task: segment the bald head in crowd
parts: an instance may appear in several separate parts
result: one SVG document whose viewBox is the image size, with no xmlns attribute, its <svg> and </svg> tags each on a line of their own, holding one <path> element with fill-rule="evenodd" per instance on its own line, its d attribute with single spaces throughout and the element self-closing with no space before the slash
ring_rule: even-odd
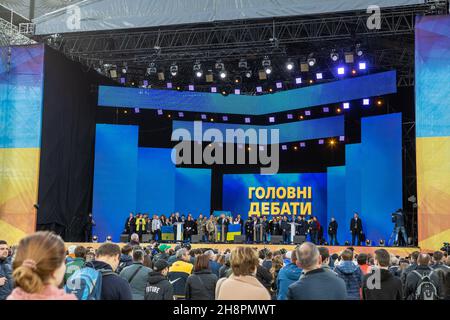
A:
<svg viewBox="0 0 450 320">
<path fill-rule="evenodd" d="M 309 242 L 305 242 L 299 247 L 296 250 L 297 265 L 301 268 L 306 272 L 309 271 L 314 270 L 320 267 L 320 254 L 318 249 L 315 244 Z"/>
</svg>

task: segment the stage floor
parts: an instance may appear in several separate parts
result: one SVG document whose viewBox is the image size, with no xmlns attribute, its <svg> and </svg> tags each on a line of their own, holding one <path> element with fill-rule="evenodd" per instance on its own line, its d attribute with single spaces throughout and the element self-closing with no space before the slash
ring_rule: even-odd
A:
<svg viewBox="0 0 450 320">
<path fill-rule="evenodd" d="M 283 249 L 283 248 L 289 251 L 293 250 L 297 245 L 280 245 L 248 244 L 208 244 L 202 243 L 200 244 L 191 244 L 191 248 L 209 248 L 224 251 L 227 249 L 232 249 L 238 246 L 246 246 L 259 249 L 258 250 L 266 248 L 270 249 L 272 251 Z M 398 256 L 405 257 L 415 251 L 420 251 L 420 249 L 416 247 L 379 247 L 353 246 L 356 253 L 369 253 L 373 254 L 376 250 L 382 248 L 387 249 L 391 253 Z M 87 247 L 97 248 L 103 243 L 66 243 L 66 248 L 72 245 L 81 245 Z M 349 246 L 325 246 L 330 250 L 330 254 L 339 253 Z M 124 243 L 116 243 L 120 246 L 126 245 Z M 177 245 L 172 243 L 171 246 L 173 248 Z"/>
</svg>

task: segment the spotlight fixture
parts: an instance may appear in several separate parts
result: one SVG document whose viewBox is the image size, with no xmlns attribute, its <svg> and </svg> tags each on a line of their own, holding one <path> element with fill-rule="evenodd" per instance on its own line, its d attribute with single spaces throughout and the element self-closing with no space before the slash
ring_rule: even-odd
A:
<svg viewBox="0 0 450 320">
<path fill-rule="evenodd" d="M 241 90 L 239 89 L 235 89 L 234 91 L 235 95 L 240 95 L 241 94 Z"/>
<path fill-rule="evenodd" d="M 215 68 L 217 71 L 221 71 L 225 70 L 225 68 L 224 63 L 220 60 L 218 60 L 215 64 Z"/>
<path fill-rule="evenodd" d="M 296 84 L 301 84 L 302 82 L 302 78 L 296 78 L 295 80 Z"/>
<path fill-rule="evenodd" d="M 247 117 L 244 119 L 244 120 L 246 124 L 252 123 L 251 122 L 251 118 Z"/>
<path fill-rule="evenodd" d="M 169 82 L 166 84 L 167 88 L 168 89 L 172 89 L 173 88 L 173 84 L 170 82 Z"/>
<path fill-rule="evenodd" d="M 147 69 L 147 74 L 150 75 L 156 74 L 157 72 L 156 64 L 153 62 L 152 62 Z"/>
<path fill-rule="evenodd" d="M 227 75 L 227 72 L 225 71 L 221 71 L 219 74 L 220 78 L 222 79 L 226 79 Z"/>
<path fill-rule="evenodd" d="M 257 86 L 259 87 L 256 87 L 256 92 L 258 93 L 262 93 L 263 90 L 261 86 Z"/>
<path fill-rule="evenodd" d="M 345 68 L 343 67 L 338 67 L 337 72 L 338 70 L 338 75 L 344 75 L 345 73 Z"/>
<path fill-rule="evenodd" d="M 265 73 L 269 75 L 272 73 L 272 67 L 268 66 L 270 67 L 266 67 L 265 69 Z"/>
<path fill-rule="evenodd" d="M 195 90 L 194 85 L 193 86 L 192 84 L 188 86 L 188 90 L 190 91 L 194 91 Z"/>
<path fill-rule="evenodd" d="M 178 66 L 174 63 L 170 66 L 169 70 L 171 75 L 175 77 L 176 75 L 177 77 L 178 71 Z"/>
<path fill-rule="evenodd" d="M 319 72 L 320 73 L 316 73 L 316 79 L 318 80 L 322 80 L 323 78 L 323 73 Z"/>
<path fill-rule="evenodd" d="M 247 70 L 246 72 L 245 70 L 245 77 L 248 79 L 252 77 L 252 71 L 251 70 Z"/>
<path fill-rule="evenodd" d="M 315 66 L 317 61 L 314 57 L 314 53 L 313 55 L 312 53 L 308 56 L 307 63 L 309 67 L 313 67 Z"/>
<path fill-rule="evenodd" d="M 371 240 L 367 239 L 366 238 L 365 244 L 366 242 L 366 246 L 371 246 Z"/>
<path fill-rule="evenodd" d="M 383 247 L 384 245 L 385 247 L 385 241 L 382 239 L 380 239 L 379 242 L 379 246 Z"/>
<path fill-rule="evenodd" d="M 112 242 L 112 238 L 109 234 L 106 239 L 106 242 Z"/>
<path fill-rule="evenodd" d="M 366 70 L 367 66 L 366 62 L 360 62 L 359 65 L 359 70 Z"/>
<path fill-rule="evenodd" d="M 294 68 L 294 63 L 289 59 L 287 63 L 286 64 L 286 68 L 288 71 L 292 71 Z"/>
<path fill-rule="evenodd" d="M 275 117 L 269 117 L 269 123 L 275 123 Z"/>
<path fill-rule="evenodd" d="M 198 60 L 196 60 L 193 66 L 193 71 L 198 71 L 202 70 L 200 61 Z"/>
<path fill-rule="evenodd" d="M 246 59 L 240 59 L 239 64 L 238 62 L 238 67 L 241 69 L 247 69 L 248 67 L 248 63 Z"/>
<path fill-rule="evenodd" d="M 347 64 L 351 64 L 354 63 L 354 54 L 352 52 L 349 52 L 345 53 L 345 61 Z"/>
<path fill-rule="evenodd" d="M 370 104 L 370 99 L 363 99 L 363 105 L 365 106 L 369 106 Z"/>
<path fill-rule="evenodd" d="M 333 50 L 330 55 L 330 57 L 333 62 L 337 62 L 339 59 L 339 54 L 335 51 L 337 50 Z"/>
<path fill-rule="evenodd" d="M 203 76 L 203 72 L 200 70 L 198 71 L 196 71 L 196 76 L 197 78 L 201 78 Z"/>
<path fill-rule="evenodd" d="M 128 70 L 128 67 L 126 62 L 124 62 L 123 65 L 122 70 L 121 68 L 122 74 L 126 74 Z"/>
<path fill-rule="evenodd" d="M 350 109 L 350 103 L 348 102 L 344 102 L 346 103 L 343 103 L 342 107 L 343 105 L 343 109 Z"/>
<path fill-rule="evenodd" d="M 95 243 L 99 242 L 98 241 L 98 238 L 95 234 L 92 238 L 92 242 Z"/>
<path fill-rule="evenodd" d="M 357 44 L 355 50 L 357 56 L 359 57 L 363 56 L 364 53 L 362 49 L 361 50 L 361 45 L 359 44 Z"/>
<path fill-rule="evenodd" d="M 266 68 L 271 66 L 271 61 L 268 56 L 265 56 L 263 60 L 262 61 L 262 65 L 265 69 Z"/>
<path fill-rule="evenodd" d="M 211 93 L 217 93 L 217 87 L 211 87 Z"/>
<path fill-rule="evenodd" d="M 242 77 L 238 75 L 239 76 L 235 76 L 234 79 L 234 83 L 237 84 L 241 83 L 242 81 Z"/>
<path fill-rule="evenodd" d="M 283 151 L 287 151 L 288 149 L 287 145 L 282 145 L 282 149 Z"/>
</svg>

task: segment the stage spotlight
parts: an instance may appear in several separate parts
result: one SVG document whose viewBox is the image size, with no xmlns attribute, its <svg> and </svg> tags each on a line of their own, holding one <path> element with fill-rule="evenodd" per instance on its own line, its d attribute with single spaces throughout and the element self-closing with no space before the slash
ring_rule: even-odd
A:
<svg viewBox="0 0 450 320">
<path fill-rule="evenodd" d="M 157 72 L 156 64 L 153 62 L 152 62 L 147 69 L 147 74 L 149 75 L 156 74 Z"/>
<path fill-rule="evenodd" d="M 329 145 L 332 147 L 336 145 L 336 140 L 332 139 L 329 140 Z"/>
<path fill-rule="evenodd" d="M 194 89 L 194 85 L 189 85 L 188 88 L 189 91 L 194 91 L 195 87 Z"/>
<path fill-rule="evenodd" d="M 227 75 L 227 72 L 225 71 L 221 71 L 219 74 L 221 79 L 226 79 Z"/>
<path fill-rule="evenodd" d="M 263 90 L 261 86 L 260 86 L 256 87 L 257 94 L 258 93 L 262 93 Z"/>
<path fill-rule="evenodd" d="M 379 246 L 383 247 L 384 245 L 385 247 L 385 241 L 382 239 L 380 239 L 379 242 Z"/>
<path fill-rule="evenodd" d="M 157 115 L 159 116 L 163 115 L 163 110 L 162 109 L 158 109 L 157 111 Z"/>
<path fill-rule="evenodd" d="M 212 71 L 208 71 L 208 72 L 205 77 L 206 82 L 211 83 L 214 81 L 214 74 L 213 76 Z"/>
<path fill-rule="evenodd" d="M 309 72 L 309 66 L 307 62 L 303 63 L 301 63 L 300 66 L 300 71 L 303 72 Z"/>
<path fill-rule="evenodd" d="M 247 117 L 244 119 L 244 120 L 246 124 L 252 123 L 251 122 L 251 118 Z"/>
<path fill-rule="evenodd" d="M 126 74 L 128 70 L 128 68 L 127 63 L 124 63 L 122 69 L 121 68 L 122 74 Z"/>
<path fill-rule="evenodd" d="M 357 72 L 354 68 L 352 71 L 352 75 L 356 75 L 357 73 Z"/>
<path fill-rule="evenodd" d="M 202 69 L 201 64 L 199 60 L 196 60 L 193 66 L 193 70 L 194 72 L 197 71 L 201 71 Z"/>
<path fill-rule="evenodd" d="M 345 136 L 340 136 L 339 139 L 340 142 L 344 142 L 345 140 Z"/>
<path fill-rule="evenodd" d="M 292 120 L 293 118 L 293 114 L 287 114 L 287 118 L 288 120 Z"/>
<path fill-rule="evenodd" d="M 201 71 L 197 71 L 196 73 L 196 77 L 199 78 L 201 78 L 203 76 L 203 72 Z"/>
<path fill-rule="evenodd" d="M 314 54 L 311 54 L 308 56 L 307 63 L 309 67 L 313 67 L 315 66 L 317 61 L 314 57 Z"/>
<path fill-rule="evenodd" d="M 359 44 L 357 44 L 355 50 L 356 53 L 358 57 L 364 56 L 363 55 L 364 53 L 362 49 L 361 50 L 361 45 Z"/>
<path fill-rule="evenodd" d="M 106 239 L 106 242 L 112 242 L 112 238 L 109 234 Z"/>
<path fill-rule="evenodd" d="M 240 95 L 241 94 L 241 90 L 239 89 L 235 89 L 234 92 L 235 95 Z"/>
<path fill-rule="evenodd" d="M 167 89 L 172 89 L 173 88 L 173 84 L 170 82 L 169 81 L 166 85 Z"/>
<path fill-rule="evenodd" d="M 363 99 L 363 105 L 365 106 L 369 106 L 370 104 L 370 99 Z"/>
<path fill-rule="evenodd" d="M 314 82 L 311 78 L 309 81 L 309 84 L 313 84 Z"/>
<path fill-rule="evenodd" d="M 252 77 L 252 71 L 251 70 L 247 70 L 245 73 L 245 77 L 248 79 Z"/>
<path fill-rule="evenodd" d="M 283 82 L 277 82 L 276 85 L 277 90 L 278 89 L 282 89 L 283 84 L 281 83 Z"/>
<path fill-rule="evenodd" d="M 217 87 L 211 87 L 211 93 L 217 93 Z"/>
<path fill-rule="evenodd" d="M 172 76 L 176 76 L 178 73 L 178 66 L 176 64 L 172 64 L 169 69 L 170 73 Z"/>
<path fill-rule="evenodd" d="M 99 242 L 98 241 L 98 238 L 95 234 L 92 238 L 92 242 L 95 243 Z"/>
<path fill-rule="evenodd" d="M 319 139 L 318 143 L 319 145 L 323 145 L 325 143 L 324 139 Z"/>
<path fill-rule="evenodd" d="M 171 114 L 169 114 L 166 116 L 170 119 L 172 117 Z"/>
<path fill-rule="evenodd" d="M 305 111 L 305 116 L 311 116 L 311 112 L 312 111 L 309 110 Z"/>
<path fill-rule="evenodd" d="M 143 80 L 143 85 L 141 85 L 145 88 L 147 88 L 149 85 L 149 81 L 147 80 Z"/>
<path fill-rule="evenodd" d="M 330 55 L 330 57 L 333 62 L 337 62 L 339 59 L 339 54 L 335 51 L 337 50 L 333 50 Z"/>
<path fill-rule="evenodd" d="M 241 76 L 235 76 L 234 79 L 234 83 L 238 84 L 242 82 L 242 80 Z"/>
<path fill-rule="evenodd" d="M 338 71 L 338 75 L 344 75 L 345 73 L 345 68 L 344 67 L 340 67 L 336 70 Z"/>
<path fill-rule="evenodd" d="M 238 67 L 241 69 L 247 69 L 248 67 L 248 63 L 246 59 L 240 59 L 239 64 L 238 62 Z"/>
<path fill-rule="evenodd" d="M 352 52 L 349 52 L 345 53 L 345 61 L 347 64 L 351 64 L 354 63 L 354 54 Z"/>
<path fill-rule="evenodd" d="M 158 75 L 158 80 L 160 81 L 164 81 L 165 79 L 165 74 L 162 72 L 158 72 L 157 77 Z"/>
<path fill-rule="evenodd" d="M 178 116 L 181 118 L 185 117 L 184 116 L 184 112 L 178 112 Z"/>
<path fill-rule="evenodd" d="M 294 68 L 294 63 L 289 59 L 287 63 L 286 64 L 286 68 L 288 71 L 292 71 Z"/>
<path fill-rule="evenodd" d="M 350 244 L 349 241 L 345 241 L 344 245 L 347 246 L 351 245 Z"/>
<path fill-rule="evenodd" d="M 269 75 L 272 73 L 272 67 L 267 67 L 265 68 L 265 72 L 268 76 Z"/>
<path fill-rule="evenodd" d="M 301 84 L 302 82 L 302 78 L 296 78 L 295 80 L 296 84 Z"/>
<path fill-rule="evenodd" d="M 294 146 L 294 150 L 297 151 L 298 149 L 298 147 L 296 146 Z"/>
<path fill-rule="evenodd" d="M 214 118 L 210 118 L 210 122 L 214 122 Z"/>
<path fill-rule="evenodd" d="M 330 107 L 323 107 L 323 111 L 324 113 L 328 113 L 330 111 L 329 108 Z"/>
<path fill-rule="evenodd" d="M 230 93 L 226 90 L 224 88 L 221 92 L 222 95 L 224 96 L 228 96 L 229 94 Z"/>
<path fill-rule="evenodd" d="M 301 148 L 305 148 L 306 147 L 306 143 L 305 142 L 301 142 L 300 145 Z"/>
<path fill-rule="evenodd" d="M 302 116 L 301 114 L 299 117 L 299 120 L 303 120 L 304 118 L 303 114 Z"/>
<path fill-rule="evenodd" d="M 266 68 L 271 66 L 271 61 L 268 56 L 265 56 L 263 60 L 262 59 L 262 64 L 263 68 Z"/>
<path fill-rule="evenodd" d="M 202 114 L 201 117 L 202 120 L 206 120 L 207 119 L 207 115 L 206 114 Z"/>
<path fill-rule="evenodd" d="M 269 93 L 273 93 L 274 92 L 273 88 L 269 88 L 268 92 L 269 90 Z"/>
<path fill-rule="evenodd" d="M 225 123 L 226 122 L 228 121 L 228 116 L 223 116 L 222 119 Z"/>
<path fill-rule="evenodd" d="M 371 240 L 367 239 L 365 243 L 366 243 L 366 246 L 371 246 Z"/>
<path fill-rule="evenodd" d="M 109 72 L 110 76 L 112 79 L 116 79 L 118 76 L 117 70 L 115 69 L 111 69 Z"/>
<path fill-rule="evenodd" d="M 176 89 L 178 91 L 182 91 L 182 87 L 181 86 L 177 86 Z"/>
<path fill-rule="evenodd" d="M 137 114 L 141 113 L 140 112 L 140 109 L 138 108 L 134 108 L 134 112 Z"/>
<path fill-rule="evenodd" d="M 127 83 L 126 82 L 126 78 L 122 77 L 120 79 L 120 83 L 123 84 Z"/>
<path fill-rule="evenodd" d="M 215 68 L 217 71 L 221 71 L 225 70 L 224 64 L 221 60 L 217 60 L 217 62 L 215 64 Z"/>
<path fill-rule="evenodd" d="M 376 103 L 378 107 L 379 105 L 380 107 L 383 106 L 383 100 L 379 99 L 378 99 Z"/>
<path fill-rule="evenodd" d="M 366 62 L 360 62 L 359 65 L 359 70 L 366 70 L 367 66 Z"/>
<path fill-rule="evenodd" d="M 282 149 L 283 151 L 287 151 L 288 149 L 287 145 L 282 145 Z"/>
<path fill-rule="evenodd" d="M 269 123 L 275 123 L 275 117 L 269 117 Z"/>
<path fill-rule="evenodd" d="M 316 73 L 316 79 L 318 80 L 322 80 L 323 78 L 323 73 Z"/>
<path fill-rule="evenodd" d="M 343 104 L 343 109 L 346 109 L 344 110 L 349 109 L 350 109 L 350 103 L 346 102 L 344 103 Z"/>
</svg>

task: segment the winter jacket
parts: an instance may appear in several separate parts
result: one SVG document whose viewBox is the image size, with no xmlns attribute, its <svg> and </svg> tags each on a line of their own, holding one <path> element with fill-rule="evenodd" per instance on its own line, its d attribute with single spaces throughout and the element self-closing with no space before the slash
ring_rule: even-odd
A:
<svg viewBox="0 0 450 320">
<path fill-rule="evenodd" d="M 219 279 L 222 278 L 228 277 L 231 273 L 231 269 L 230 266 L 224 265 L 219 269 Z"/>
<path fill-rule="evenodd" d="M 415 300 L 415 295 L 418 284 L 420 280 L 419 275 L 412 271 L 406 276 L 406 280 L 404 286 L 404 300 Z M 436 287 L 438 296 L 441 294 L 440 282 L 438 277 L 438 273 L 431 268 L 427 266 L 418 266 L 415 270 L 422 276 L 426 274 L 430 275 L 430 279 L 435 286 Z"/>
<path fill-rule="evenodd" d="M 174 292 L 174 296 L 178 298 L 185 298 L 186 286 L 187 279 L 192 272 L 193 268 L 193 264 L 180 260 L 178 260 L 172 264 L 172 265 L 169 269 L 168 278 L 173 285 Z"/>
<path fill-rule="evenodd" d="M 144 295 L 145 300 L 174 300 L 174 290 L 173 286 L 169 280 L 159 272 L 151 272 L 149 276 L 148 282 L 145 289 L 145 297 Z"/>
<path fill-rule="evenodd" d="M 222 265 L 220 264 L 215 261 L 210 260 L 209 263 L 209 267 L 212 273 L 216 275 L 218 278 L 219 276 L 219 271 Z"/>
<path fill-rule="evenodd" d="M 347 297 L 347 292 L 345 282 L 334 273 L 327 271 L 322 268 L 318 268 L 301 275 L 300 279 L 288 287 L 287 296 L 286 294 L 287 300 L 345 300 Z"/>
<path fill-rule="evenodd" d="M 132 265 L 125 268 L 121 271 L 120 276 L 124 279 L 130 284 L 133 300 L 144 300 L 145 289 L 148 281 L 149 274 L 153 271 L 149 268 L 140 263 L 133 263 Z"/>
<path fill-rule="evenodd" d="M 0 300 L 5 300 L 11 293 L 13 291 L 14 285 L 12 274 L 12 266 L 10 257 L 5 259 L 1 259 L 0 262 L 0 278 L 5 277 L 6 279 L 6 283 L 2 286 L 0 286 Z"/>
<path fill-rule="evenodd" d="M 342 278 L 345 282 L 347 290 L 347 300 L 360 300 L 360 287 L 361 289 L 363 275 L 361 269 L 351 261 L 343 261 L 337 266 L 336 266 L 334 270 L 340 278 Z"/>
<path fill-rule="evenodd" d="M 216 284 L 218 280 L 217 276 L 211 272 L 208 268 L 207 270 L 198 271 L 189 276 L 186 283 L 186 300 L 215 300 L 215 294 Z"/>
<path fill-rule="evenodd" d="M 37 293 L 28 293 L 18 287 L 14 289 L 7 299 L 8 300 L 78 300 L 74 294 L 67 294 L 64 290 L 47 284 L 41 292 Z"/>
<path fill-rule="evenodd" d="M 119 265 L 116 272 L 119 274 L 124 268 L 129 266 L 133 264 L 132 257 L 129 255 L 127 255 L 121 254 L 120 259 Z"/>
<path fill-rule="evenodd" d="M 277 300 L 286 300 L 286 296 L 288 291 L 289 286 L 299 280 L 302 270 L 294 263 L 290 263 L 284 267 L 279 271 L 278 276 L 276 280 L 277 284 Z"/>
<path fill-rule="evenodd" d="M 362 295 L 364 300 L 403 300 L 402 285 L 401 280 L 397 277 L 392 274 L 389 270 L 385 269 L 378 269 L 380 270 L 375 270 L 370 274 L 366 274 L 363 279 Z M 375 284 L 373 284 L 371 278 L 374 274 L 374 272 L 380 271 L 380 280 L 379 288 L 370 286 Z"/>
<path fill-rule="evenodd" d="M 263 286 L 269 290 L 271 289 L 272 283 L 274 279 L 273 278 L 272 273 L 260 265 L 259 266 L 258 264 L 257 269 L 256 277 Z"/>
<path fill-rule="evenodd" d="M 66 264 L 66 269 L 64 277 L 64 283 L 68 282 L 67 281 L 70 277 L 72 275 L 77 271 L 84 267 L 85 263 L 85 260 L 82 258 L 76 258 Z"/>
<path fill-rule="evenodd" d="M 116 274 L 106 274 L 108 275 L 103 275 L 102 279 L 101 300 L 132 300 L 132 295 L 130 286 L 128 282 Z M 111 272 L 113 271 L 111 266 L 105 262 L 97 261 L 87 262 L 86 267 L 91 267 L 97 270 L 108 270 Z"/>
</svg>

